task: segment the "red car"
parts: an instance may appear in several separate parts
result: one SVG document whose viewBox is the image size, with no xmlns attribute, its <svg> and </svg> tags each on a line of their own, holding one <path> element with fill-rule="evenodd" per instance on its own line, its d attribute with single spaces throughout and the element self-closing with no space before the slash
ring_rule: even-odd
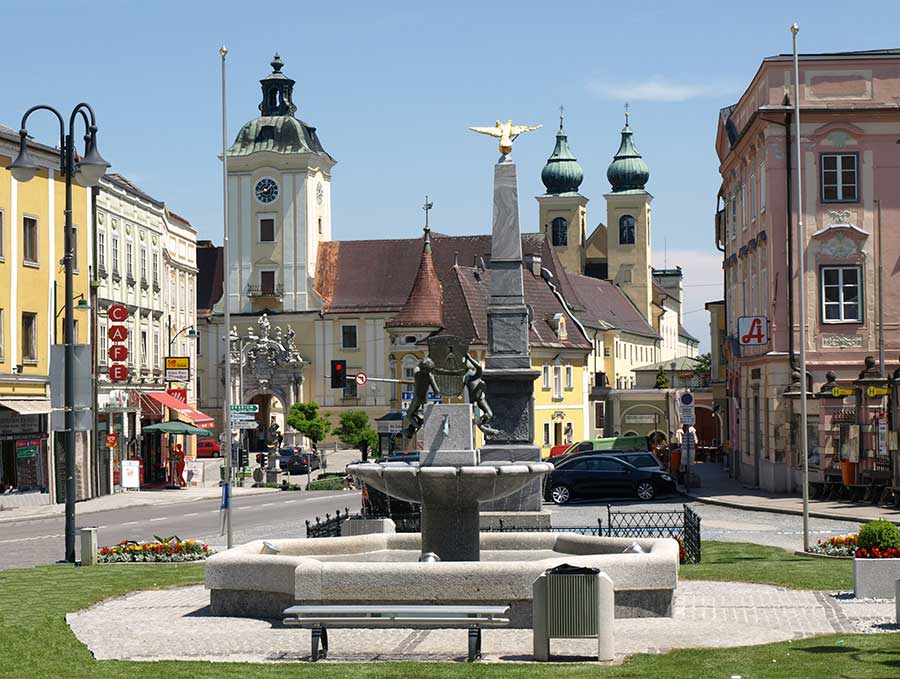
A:
<svg viewBox="0 0 900 679">
<path fill-rule="evenodd" d="M 563 455 L 573 444 L 564 444 L 551 447 L 550 452 L 550 458 L 551 458 Z"/>
<path fill-rule="evenodd" d="M 208 457 L 212 458 L 217 457 L 221 457 L 221 446 L 219 442 L 211 438 L 202 438 L 197 440 L 196 456 L 199 458 L 204 457 Z"/>
</svg>

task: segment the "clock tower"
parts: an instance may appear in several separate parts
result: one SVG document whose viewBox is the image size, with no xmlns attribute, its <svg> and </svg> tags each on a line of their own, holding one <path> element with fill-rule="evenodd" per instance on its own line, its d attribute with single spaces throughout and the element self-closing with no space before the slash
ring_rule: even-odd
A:
<svg viewBox="0 0 900 679">
<path fill-rule="evenodd" d="M 230 299 L 220 302 L 229 304 L 231 313 L 250 313 L 267 309 L 286 313 L 306 311 L 317 307 L 312 288 L 319 243 L 331 239 L 331 170 L 336 161 L 324 150 L 314 127 L 296 117 L 297 107 L 293 100 L 294 81 L 282 73 L 284 64 L 277 52 L 271 62 L 272 73 L 261 80 L 262 96 L 258 116 L 242 127 L 228 152 L 230 270 L 225 273 L 229 276 Z"/>
</svg>

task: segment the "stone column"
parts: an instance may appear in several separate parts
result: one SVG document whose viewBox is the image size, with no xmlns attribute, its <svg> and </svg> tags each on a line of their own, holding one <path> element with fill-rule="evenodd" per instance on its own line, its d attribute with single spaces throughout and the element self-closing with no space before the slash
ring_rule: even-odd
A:
<svg viewBox="0 0 900 679">
<path fill-rule="evenodd" d="M 490 269 L 490 300 L 487 312 L 488 332 L 488 350 L 484 375 L 488 400 L 495 414 L 491 426 L 501 431 L 481 449 L 481 462 L 518 461 L 537 462 L 541 461 L 540 448 L 534 445 L 534 416 L 533 385 L 540 372 L 531 369 L 528 338 L 529 326 L 528 311 L 524 301 L 522 252 L 518 210 L 516 165 L 505 155 L 495 167 L 492 242 Z M 541 477 L 537 477 L 513 495 L 480 505 L 483 511 L 539 511 L 541 507 Z"/>
</svg>

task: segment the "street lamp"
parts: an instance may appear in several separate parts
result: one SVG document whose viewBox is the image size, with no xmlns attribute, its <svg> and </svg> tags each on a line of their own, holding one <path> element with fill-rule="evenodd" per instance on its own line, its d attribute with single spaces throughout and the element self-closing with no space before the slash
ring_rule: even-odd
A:
<svg viewBox="0 0 900 679">
<path fill-rule="evenodd" d="M 187 333 L 186 336 L 190 339 L 196 339 L 200 336 L 196 331 L 193 325 L 185 327 L 179 331 L 173 336 L 172 333 L 171 320 L 170 318 L 167 325 L 168 335 L 168 352 L 171 356 L 173 343 L 180 335 Z"/>
<path fill-rule="evenodd" d="M 7 168 L 16 181 L 24 183 L 32 179 L 40 168 L 28 150 L 26 125 L 28 117 L 36 110 L 47 110 L 57 117 L 60 130 L 60 172 L 65 178 L 64 244 L 65 288 L 65 343 L 64 416 L 66 477 L 65 482 L 65 561 L 75 563 L 75 443 L 74 420 L 74 301 L 73 297 L 74 251 L 72 220 L 72 183 L 73 177 L 83 187 L 95 186 L 110 165 L 98 154 L 96 137 L 97 129 L 94 111 L 87 103 L 81 102 L 73 109 L 69 117 L 68 132 L 66 131 L 64 118 L 56 109 L 47 105 L 37 105 L 27 110 L 21 121 L 19 153 Z M 78 115 L 82 118 L 86 132 L 85 137 L 85 152 L 80 161 L 76 156 L 74 140 L 74 129 Z"/>
</svg>

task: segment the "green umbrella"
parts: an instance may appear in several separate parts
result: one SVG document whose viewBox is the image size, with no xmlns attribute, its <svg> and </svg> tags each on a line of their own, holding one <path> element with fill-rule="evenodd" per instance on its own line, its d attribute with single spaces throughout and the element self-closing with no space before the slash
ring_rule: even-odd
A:
<svg viewBox="0 0 900 679">
<path fill-rule="evenodd" d="M 197 427 L 193 425 L 178 421 L 170 421 L 148 426 L 142 428 L 142 431 L 157 431 L 174 435 L 181 434 L 196 435 L 201 437 L 210 438 L 214 437 L 214 434 L 208 430 Z"/>
</svg>

